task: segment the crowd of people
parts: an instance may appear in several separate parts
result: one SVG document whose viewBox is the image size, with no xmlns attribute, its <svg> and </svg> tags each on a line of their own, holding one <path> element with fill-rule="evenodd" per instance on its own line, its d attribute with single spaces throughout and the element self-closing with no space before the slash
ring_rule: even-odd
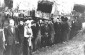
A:
<svg viewBox="0 0 85 55">
<path fill-rule="evenodd" d="M 49 19 L 40 18 L 36 17 L 15 17 L 5 16 L 5 17 L 2 23 L 2 26 L 4 30 L 5 44 L 5 52 L 4 50 L 5 55 L 18 55 L 20 54 L 27 55 L 32 53 L 32 51 L 36 51 L 36 50 L 46 46 L 50 46 L 54 44 L 61 43 L 62 43 L 69 40 L 71 37 L 71 33 L 74 32 L 74 31 L 76 27 L 75 22 L 76 24 L 76 19 L 72 20 L 71 20 L 66 17 L 62 16 L 58 18 L 55 19 L 52 17 Z M 17 47 L 18 44 L 19 45 L 18 47 L 21 47 L 17 50 L 16 46 Z"/>
</svg>

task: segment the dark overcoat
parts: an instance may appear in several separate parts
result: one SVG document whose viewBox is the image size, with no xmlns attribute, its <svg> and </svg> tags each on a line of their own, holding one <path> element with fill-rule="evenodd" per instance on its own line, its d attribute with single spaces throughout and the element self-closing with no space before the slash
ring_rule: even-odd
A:
<svg viewBox="0 0 85 55">
<path fill-rule="evenodd" d="M 15 49 L 17 49 L 16 45 L 17 46 L 16 42 L 18 42 L 18 31 L 16 27 L 13 27 L 13 32 L 11 31 L 11 27 L 9 26 L 4 28 L 5 40 L 6 40 L 5 43 L 7 43 L 7 46 L 5 46 L 6 50 L 4 51 L 5 55 L 18 55 L 18 50 Z"/>
<path fill-rule="evenodd" d="M 6 40 L 7 45 L 10 45 L 15 44 L 15 41 L 18 41 L 18 29 L 14 27 L 14 29 L 13 27 L 14 31 L 12 33 L 11 28 L 9 25 L 8 27 L 4 29 L 4 32 Z"/>
</svg>

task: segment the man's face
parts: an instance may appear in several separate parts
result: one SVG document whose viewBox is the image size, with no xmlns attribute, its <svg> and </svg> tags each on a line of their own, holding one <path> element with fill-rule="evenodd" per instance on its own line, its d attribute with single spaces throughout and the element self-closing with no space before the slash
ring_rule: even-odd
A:
<svg viewBox="0 0 85 55">
<path fill-rule="evenodd" d="M 10 26 L 14 26 L 14 20 L 10 20 L 9 23 Z"/>
<path fill-rule="evenodd" d="M 23 25 L 25 23 L 22 21 L 20 21 L 20 25 Z"/>
<path fill-rule="evenodd" d="M 29 24 L 28 22 L 28 27 L 30 28 L 32 26 L 31 21 Z"/>
</svg>

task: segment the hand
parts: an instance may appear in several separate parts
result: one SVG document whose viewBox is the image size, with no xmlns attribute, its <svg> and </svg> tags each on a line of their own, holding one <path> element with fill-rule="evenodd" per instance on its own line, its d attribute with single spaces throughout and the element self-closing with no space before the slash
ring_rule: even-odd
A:
<svg viewBox="0 0 85 55">
<path fill-rule="evenodd" d="M 7 46 L 7 43 L 4 45 Z"/>
<path fill-rule="evenodd" d="M 30 37 L 33 38 L 33 35 Z"/>
<path fill-rule="evenodd" d="M 5 46 L 7 46 L 7 43 L 5 43 Z"/>
<path fill-rule="evenodd" d="M 5 42 L 2 43 L 4 44 L 2 45 L 7 46 L 7 43 Z"/>
<path fill-rule="evenodd" d="M 15 44 L 19 44 L 19 42 L 17 41 L 15 41 Z"/>
</svg>

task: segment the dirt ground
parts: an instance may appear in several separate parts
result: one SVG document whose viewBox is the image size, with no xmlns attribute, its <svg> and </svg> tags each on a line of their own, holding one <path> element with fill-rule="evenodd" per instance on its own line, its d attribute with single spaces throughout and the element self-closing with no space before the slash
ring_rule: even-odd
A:
<svg viewBox="0 0 85 55">
<path fill-rule="evenodd" d="M 49 47 L 48 46 L 44 48 L 42 48 L 32 53 L 34 55 L 84 55 L 85 49 L 85 33 L 81 34 L 83 33 L 81 32 L 77 34 L 73 39 L 68 41 L 69 42 L 65 42 L 53 45 Z M 0 55 L 3 55 L 3 45 L 2 36 L 2 32 L 0 32 Z"/>
<path fill-rule="evenodd" d="M 50 47 L 43 48 L 39 50 L 37 50 L 37 51 L 32 54 L 34 55 L 84 55 L 85 49 L 84 45 L 85 47 L 85 34 L 83 32 L 83 35 L 81 31 L 71 40 L 70 40 L 67 42 L 57 44 Z"/>
</svg>

